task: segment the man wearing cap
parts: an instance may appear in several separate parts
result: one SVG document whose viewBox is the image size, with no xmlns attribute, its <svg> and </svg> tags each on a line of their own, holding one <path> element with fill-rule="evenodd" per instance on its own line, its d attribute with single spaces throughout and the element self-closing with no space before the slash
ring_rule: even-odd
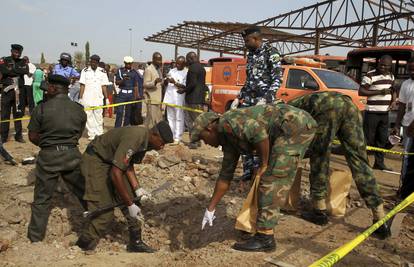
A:
<svg viewBox="0 0 414 267">
<path fill-rule="evenodd" d="M 88 108 L 93 108 L 90 110 L 86 110 L 87 117 L 87 121 L 86 126 L 88 134 L 88 139 L 93 140 L 97 136 L 103 134 L 103 116 L 102 109 L 93 109 L 94 107 L 102 105 L 105 98 L 105 103 L 109 103 L 107 96 L 107 92 L 106 87 L 108 83 L 109 85 L 108 77 L 105 70 L 98 66 L 100 59 L 99 55 L 92 55 L 90 58 L 90 65 L 86 67 L 81 71 L 80 81 L 80 86 L 79 101 L 84 107 Z"/>
<path fill-rule="evenodd" d="M 276 98 L 276 94 L 281 84 L 282 75 L 282 71 L 280 59 L 280 55 L 277 49 L 269 44 L 263 41 L 260 28 L 255 26 L 246 29 L 241 33 L 245 43 L 246 48 L 249 50 L 247 57 L 246 74 L 246 81 L 239 94 L 232 104 L 232 108 L 240 108 L 269 103 L 273 103 Z M 251 155 L 243 155 L 243 167 L 244 173 L 240 180 L 248 180 L 252 178 L 254 166 L 257 166 L 257 160 Z"/>
<path fill-rule="evenodd" d="M 345 157 L 350 168 L 357 187 L 368 208 L 372 209 L 373 219 L 374 223 L 386 216 L 383 205 L 383 200 L 379 192 L 378 186 L 368 161 L 366 146 L 362 123 L 362 116 L 350 97 L 337 92 L 320 92 L 306 95 L 295 99 L 288 103 L 291 105 L 309 112 L 318 124 L 318 128 L 316 132 L 315 137 L 310 146 L 310 173 L 309 177 L 310 183 L 310 192 L 312 200 L 313 208 L 311 212 L 302 214 L 302 217 L 307 220 L 319 225 L 326 225 L 329 220 L 326 203 L 326 197 L 328 192 L 329 170 L 329 163 L 331 147 L 333 140 L 337 137 L 343 146 Z M 388 224 L 383 224 L 375 233 L 379 238 L 384 239 L 390 236 L 390 232 Z"/>
<path fill-rule="evenodd" d="M 140 77 L 136 70 L 132 69 L 133 58 L 127 55 L 124 59 L 124 67 L 120 68 L 116 73 L 116 85 L 118 85 L 120 89 L 116 99 L 117 103 L 127 102 L 142 99 L 142 95 L 139 94 L 138 86 Z M 135 114 L 131 114 L 131 104 L 127 105 L 121 106 L 116 107 L 116 113 L 115 128 L 123 126 L 127 126 L 131 124 L 131 119 Z"/>
<path fill-rule="evenodd" d="M 48 87 L 47 89 L 48 101 L 42 102 L 34 108 L 28 127 L 30 141 L 41 149 L 38 155 L 36 163 L 36 178 L 34 192 L 34 200 L 32 204 L 32 211 L 30 223 L 28 229 L 28 237 L 33 243 L 44 240 L 49 215 L 52 196 L 58 184 L 58 179 L 61 176 L 75 196 L 79 199 L 83 207 L 87 208 L 83 200 L 84 188 L 84 180 L 81 174 L 80 169 L 81 154 L 78 148 L 78 141 L 82 135 L 86 121 L 86 115 L 82 106 L 70 100 L 68 96 L 68 88 L 70 81 L 64 77 L 59 75 L 50 75 L 48 78 Z"/>
<path fill-rule="evenodd" d="M 161 121 L 150 130 L 144 126 L 134 126 L 115 128 L 96 138 L 89 144 L 82 158 L 81 169 L 86 181 L 86 185 L 84 198 L 87 202 L 88 210 L 93 211 L 101 207 L 121 201 L 125 204 L 121 210 L 126 219 L 129 232 L 129 242 L 126 249 L 130 252 L 155 252 L 155 250 L 145 244 L 142 240 L 140 218 L 142 216 L 140 208 L 133 201 L 134 192 L 137 197 L 148 196 L 148 193 L 140 186 L 134 170 L 133 164 L 140 163 L 145 155 L 146 151 L 153 149 L 158 150 L 162 149 L 165 144 L 173 141 L 172 132 L 167 122 Z M 94 250 L 100 237 L 104 235 L 109 225 L 114 219 L 113 211 L 110 211 L 93 218 L 85 227 L 76 244 L 84 250 Z"/>
<path fill-rule="evenodd" d="M 148 101 L 146 102 L 147 108 L 147 112 L 145 120 L 145 124 L 149 127 L 153 126 L 157 123 L 162 120 L 162 112 L 160 103 L 162 99 L 162 94 L 163 76 L 161 68 L 162 66 L 162 55 L 158 52 L 153 53 L 151 65 L 146 68 L 144 72 L 144 81 L 143 83 L 145 99 Z"/>
<path fill-rule="evenodd" d="M 317 124 L 307 112 L 285 104 L 280 103 L 273 105 L 261 105 L 228 111 L 221 117 L 211 112 L 204 113 L 197 117 L 190 135 L 193 141 L 203 140 L 207 144 L 217 147 L 221 144 L 224 154 L 221 170 L 210 202 L 205 212 L 202 224 L 202 230 L 207 223 L 212 227 L 214 218 L 215 207 L 229 188 L 241 153 L 256 153 L 261 163 L 254 179 L 259 179 L 258 194 L 258 213 L 256 221 L 257 233 L 245 243 L 236 243 L 233 248 L 237 250 L 248 251 L 270 251 L 275 249 L 274 228 L 278 222 L 279 210 L 286 202 L 289 190 L 297 171 L 298 165 L 302 159 L 306 150 L 313 138 Z"/>
<path fill-rule="evenodd" d="M 24 83 L 24 75 L 28 74 L 29 70 L 28 66 L 24 60 L 20 58 L 23 50 L 23 46 L 16 44 L 11 44 L 11 56 L 0 58 L 0 88 L 2 88 L 1 99 L 1 120 L 10 120 L 11 111 L 13 111 L 13 118 L 18 119 L 23 116 L 24 100 L 23 102 L 20 96 L 20 92 Z M 25 142 L 22 135 L 22 124 L 20 120 L 14 121 L 15 131 L 15 141 L 23 143 Z M 10 122 L 1 122 L 1 139 L 2 143 L 7 142 L 8 138 Z"/>
<path fill-rule="evenodd" d="M 72 83 L 73 79 L 77 79 L 81 76 L 80 75 L 76 70 L 76 69 L 71 66 L 71 55 L 68 53 L 64 52 L 60 54 L 60 58 L 59 63 L 54 66 L 52 73 L 56 75 L 60 75 L 65 77 L 71 80 Z"/>
</svg>

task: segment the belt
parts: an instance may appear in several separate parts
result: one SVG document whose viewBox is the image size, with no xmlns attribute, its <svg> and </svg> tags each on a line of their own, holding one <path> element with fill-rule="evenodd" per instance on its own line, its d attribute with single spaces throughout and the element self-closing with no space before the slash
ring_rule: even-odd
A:
<svg viewBox="0 0 414 267">
<path fill-rule="evenodd" d="M 73 149 L 77 147 L 76 145 L 55 145 L 53 146 L 41 147 L 42 150 L 61 151 L 65 151 Z"/>
<path fill-rule="evenodd" d="M 133 93 L 133 90 L 129 90 L 121 89 L 120 91 L 121 93 L 125 93 L 128 94 Z"/>
</svg>

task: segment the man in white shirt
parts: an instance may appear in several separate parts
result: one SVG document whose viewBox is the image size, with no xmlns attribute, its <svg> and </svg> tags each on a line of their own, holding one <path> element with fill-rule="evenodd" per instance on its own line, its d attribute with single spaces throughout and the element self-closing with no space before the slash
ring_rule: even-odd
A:
<svg viewBox="0 0 414 267">
<path fill-rule="evenodd" d="M 29 74 L 24 75 L 24 85 L 22 94 L 22 98 L 24 102 L 22 106 L 24 107 L 28 106 L 29 107 L 29 111 L 31 114 L 34 107 L 34 103 L 32 86 L 33 82 L 33 75 L 36 69 L 36 66 L 32 63 L 30 62 L 29 58 L 26 56 L 23 58 L 28 66 L 29 70 Z"/>
<path fill-rule="evenodd" d="M 395 135 L 399 135 L 401 126 L 403 126 L 404 152 L 410 152 L 413 144 L 413 138 L 407 135 L 407 129 L 410 124 L 414 121 L 414 112 L 413 108 L 414 102 L 414 58 L 411 58 L 407 63 L 407 72 L 410 78 L 404 81 L 401 86 L 398 99 L 399 101 L 398 107 L 399 107 L 395 126 L 392 132 Z M 405 175 L 407 171 L 408 161 L 408 157 L 406 154 L 403 158 L 403 162 L 401 172 L 401 181 L 403 185 L 404 183 Z"/>
<path fill-rule="evenodd" d="M 108 78 L 105 70 L 98 66 L 100 59 L 99 55 L 92 55 L 90 58 L 90 66 L 83 69 L 80 76 L 80 86 L 79 103 L 80 103 L 87 108 L 88 107 L 101 106 L 105 97 L 105 103 L 108 103 L 106 85 L 109 84 Z M 103 118 L 102 109 L 97 109 L 93 110 L 86 110 L 87 117 L 87 121 L 86 126 L 88 133 L 88 139 L 93 140 L 97 136 L 103 134 Z"/>
<path fill-rule="evenodd" d="M 167 87 L 164 98 L 163 102 L 175 105 L 184 106 L 185 100 L 185 94 L 183 90 L 185 87 L 186 82 L 187 70 L 185 67 L 186 62 L 184 56 L 179 56 L 176 60 L 176 67 L 170 70 L 167 75 L 167 79 L 165 80 L 165 84 Z M 184 110 L 179 108 L 173 107 L 167 105 L 166 109 L 168 122 L 173 133 L 174 142 L 178 144 L 181 140 L 182 135 L 184 131 Z"/>
</svg>

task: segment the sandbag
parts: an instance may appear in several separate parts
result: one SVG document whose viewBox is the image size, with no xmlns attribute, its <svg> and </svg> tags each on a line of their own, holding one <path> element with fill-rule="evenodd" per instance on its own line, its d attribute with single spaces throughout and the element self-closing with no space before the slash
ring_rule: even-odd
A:
<svg viewBox="0 0 414 267">
<path fill-rule="evenodd" d="M 257 177 L 254 181 L 248 194 L 246 198 L 243 203 L 243 205 L 236 220 L 235 228 L 239 230 L 251 233 L 256 233 L 256 221 L 258 210 L 258 189 L 260 181 L 260 177 Z"/>
<path fill-rule="evenodd" d="M 328 192 L 326 200 L 326 204 L 328 212 L 331 216 L 337 217 L 341 217 L 345 215 L 346 211 L 347 199 L 348 194 L 349 196 L 349 191 L 351 187 L 352 179 L 352 174 L 348 171 L 336 169 L 330 169 L 330 174 L 328 186 Z"/>
</svg>

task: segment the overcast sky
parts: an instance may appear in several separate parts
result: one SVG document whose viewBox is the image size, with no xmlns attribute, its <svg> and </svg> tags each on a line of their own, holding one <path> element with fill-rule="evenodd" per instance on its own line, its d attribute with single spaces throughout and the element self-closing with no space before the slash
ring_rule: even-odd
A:
<svg viewBox="0 0 414 267">
<path fill-rule="evenodd" d="M 143 38 L 165 29 L 171 25 L 175 25 L 185 20 L 204 21 L 244 22 L 251 23 L 305 6 L 315 3 L 317 1 L 303 0 L 260 0 L 256 1 L 240 0 L 168 0 L 145 1 L 135 0 L 119 0 L 115 1 L 97 0 L 72 0 L 68 1 L 56 0 L 0 0 L 1 4 L 0 29 L 0 56 L 6 56 L 10 54 L 10 43 L 21 43 L 24 47 L 23 54 L 29 56 L 32 62 L 40 62 L 40 53 L 44 51 L 47 62 L 56 62 L 61 51 L 73 53 L 76 49 L 83 52 L 86 41 L 90 42 L 91 54 L 99 54 L 104 62 L 120 64 L 124 56 L 129 54 L 130 38 L 129 28 L 132 28 L 132 55 L 135 60 L 149 60 L 154 51 L 159 51 L 164 55 L 164 59 L 171 59 L 174 54 L 174 46 L 145 42 Z M 202 52 L 201 57 L 206 59 L 219 54 Z M 78 49 L 71 47 L 70 42 L 78 42 Z M 180 49 L 179 54 L 185 54 L 188 50 Z M 345 54 L 343 50 L 339 53 Z"/>
</svg>

